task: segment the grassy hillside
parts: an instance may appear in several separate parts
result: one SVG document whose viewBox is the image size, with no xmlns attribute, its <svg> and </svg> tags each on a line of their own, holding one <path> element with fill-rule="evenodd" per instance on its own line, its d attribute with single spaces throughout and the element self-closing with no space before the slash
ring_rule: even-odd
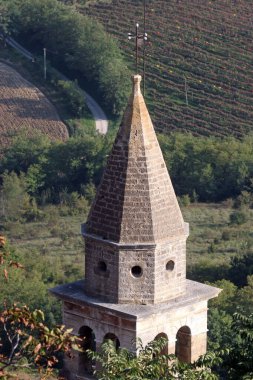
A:
<svg viewBox="0 0 253 380">
<path fill-rule="evenodd" d="M 5 224 L 5 235 L 10 239 L 11 243 L 24 259 L 24 263 L 33 267 L 40 266 L 42 273 L 42 277 L 47 283 L 58 284 L 72 281 L 83 277 L 84 271 L 84 244 L 80 232 L 80 224 L 86 220 L 86 212 L 75 215 L 67 215 L 65 206 L 49 206 L 42 211 L 46 214 L 44 220 L 29 223 L 15 222 L 9 222 Z M 226 272 L 230 265 L 230 259 L 234 256 L 239 256 L 251 250 L 253 246 L 252 236 L 253 232 L 252 222 L 253 218 L 253 210 L 246 210 L 247 220 L 241 225 L 230 223 L 230 215 L 235 212 L 231 205 L 221 204 L 207 204 L 195 203 L 185 207 L 181 206 L 185 221 L 190 223 L 190 235 L 187 242 L 187 253 L 188 277 L 201 281 L 214 281 L 226 277 Z"/>
<path fill-rule="evenodd" d="M 147 97 L 150 111 L 157 130 L 168 133 L 173 130 L 189 131 L 195 134 L 221 136 L 228 135 L 241 136 L 252 131 L 253 104 L 252 79 L 253 74 L 252 61 L 253 56 L 252 47 L 253 32 L 252 23 L 252 3 L 247 0 L 223 0 L 217 1 L 195 0 L 146 0 L 147 6 L 147 25 L 146 30 L 149 36 L 147 47 L 146 77 Z M 79 11 L 91 15 L 103 23 L 107 30 L 120 40 L 121 46 L 132 68 L 134 67 L 134 41 L 127 41 L 127 32 L 134 32 L 136 22 L 140 22 L 140 33 L 143 26 L 143 1 L 131 0 L 113 0 L 107 2 L 103 1 L 89 2 L 85 5 L 79 5 Z"/>
<path fill-rule="evenodd" d="M 0 147 L 1 149 L 9 144 L 13 135 L 21 129 L 25 129 L 28 135 L 38 130 L 47 135 L 51 139 L 65 141 L 68 137 L 68 130 L 64 123 L 62 123 L 54 107 L 39 89 L 23 78 L 19 73 L 9 66 L 0 62 L 0 92 L 1 96 L 0 109 L 0 124 L 1 140 Z"/>
</svg>

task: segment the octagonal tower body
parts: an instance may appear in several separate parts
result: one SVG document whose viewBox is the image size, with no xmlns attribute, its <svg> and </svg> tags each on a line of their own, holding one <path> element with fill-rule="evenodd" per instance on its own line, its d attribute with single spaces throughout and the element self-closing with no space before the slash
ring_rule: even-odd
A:
<svg viewBox="0 0 253 380">
<path fill-rule="evenodd" d="M 124 115 L 95 199 L 88 217 L 87 223 L 82 230 L 86 241 L 85 276 L 85 289 L 86 293 L 108 302 L 119 303 L 153 304 L 170 300 L 184 294 L 186 283 L 186 240 L 188 236 L 188 225 L 184 222 L 153 126 L 140 89 L 141 76 L 137 75 L 133 77 L 133 91 Z"/>
</svg>

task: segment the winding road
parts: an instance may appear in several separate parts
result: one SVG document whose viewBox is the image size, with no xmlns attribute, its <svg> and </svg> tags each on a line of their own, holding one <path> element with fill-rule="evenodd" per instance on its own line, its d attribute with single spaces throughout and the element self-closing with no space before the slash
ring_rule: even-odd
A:
<svg viewBox="0 0 253 380">
<path fill-rule="evenodd" d="M 108 119 L 107 119 L 105 114 L 101 107 L 98 104 L 87 92 L 83 91 L 85 95 L 86 103 L 95 120 L 96 130 L 97 130 L 102 134 L 106 134 L 108 130 Z"/>
<path fill-rule="evenodd" d="M 84 95 L 86 103 L 90 111 L 94 118 L 96 130 L 100 132 L 102 134 L 106 134 L 108 130 L 108 120 L 104 112 L 97 102 L 96 102 L 94 98 L 90 96 L 87 92 L 81 89 L 81 90 Z M 26 58 L 32 61 L 35 61 L 35 58 L 33 54 L 27 50 L 13 39 L 14 38 L 9 37 L 5 37 L 5 42 L 9 45 L 11 46 L 20 53 Z M 65 81 L 66 80 L 70 80 L 67 77 L 60 73 L 59 73 Z M 4 37 L 0 32 L 0 37 L 4 38 Z"/>
</svg>

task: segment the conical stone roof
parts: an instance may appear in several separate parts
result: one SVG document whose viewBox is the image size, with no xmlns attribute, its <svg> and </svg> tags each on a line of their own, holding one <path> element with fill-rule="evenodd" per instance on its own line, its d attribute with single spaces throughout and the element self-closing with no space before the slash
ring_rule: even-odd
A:
<svg viewBox="0 0 253 380">
<path fill-rule="evenodd" d="M 96 235 L 101 238 L 119 243 L 130 244 L 153 243 L 185 234 L 184 222 L 174 191 L 150 117 L 140 89 L 141 76 L 135 75 L 133 79 L 133 89 L 105 170 L 87 221 L 87 233 Z"/>
</svg>

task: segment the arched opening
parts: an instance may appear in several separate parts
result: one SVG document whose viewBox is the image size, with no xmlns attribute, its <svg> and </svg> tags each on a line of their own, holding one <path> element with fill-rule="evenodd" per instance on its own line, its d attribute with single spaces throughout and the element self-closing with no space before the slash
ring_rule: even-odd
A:
<svg viewBox="0 0 253 380">
<path fill-rule="evenodd" d="M 164 333 L 159 333 L 155 338 L 154 340 L 157 340 L 161 338 L 165 338 L 167 342 L 166 345 L 164 345 L 159 354 L 162 355 L 168 355 L 168 336 Z"/>
<path fill-rule="evenodd" d="M 79 330 L 79 336 L 82 340 L 81 346 L 83 350 L 84 351 L 79 353 L 79 365 L 78 369 L 79 375 L 85 374 L 89 374 L 92 375 L 93 373 L 94 366 L 95 364 L 93 360 L 88 357 L 86 350 L 90 349 L 91 350 L 95 351 L 96 350 L 96 346 L 95 335 L 93 331 L 90 327 L 86 326 L 82 326 Z"/>
<path fill-rule="evenodd" d="M 178 331 L 176 337 L 176 345 L 175 354 L 179 360 L 186 363 L 190 363 L 191 361 L 191 331 L 189 327 L 187 326 L 182 326 Z"/>
<path fill-rule="evenodd" d="M 116 350 L 120 347 L 120 342 L 116 335 L 112 333 L 107 333 L 105 336 L 103 341 L 105 342 L 106 341 L 110 340 L 114 343 Z"/>
</svg>

